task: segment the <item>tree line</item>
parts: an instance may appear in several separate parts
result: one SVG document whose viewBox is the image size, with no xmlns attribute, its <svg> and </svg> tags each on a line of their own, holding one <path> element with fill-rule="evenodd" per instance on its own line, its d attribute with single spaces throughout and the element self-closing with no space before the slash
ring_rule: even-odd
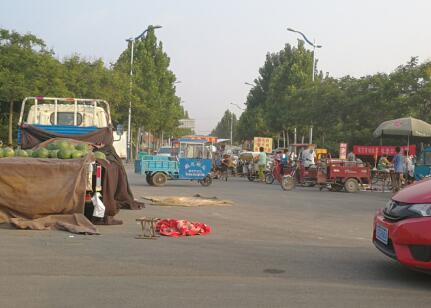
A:
<svg viewBox="0 0 431 308">
<path fill-rule="evenodd" d="M 180 119 L 187 117 L 187 113 L 182 107 L 180 98 L 176 94 L 176 75 L 169 69 L 170 59 L 164 51 L 162 42 L 158 41 L 153 30 L 149 30 L 146 36 L 134 42 L 134 55 L 132 97 L 130 97 L 130 45 L 123 51 L 116 62 L 107 67 L 101 59 L 89 60 L 77 54 L 73 54 L 61 60 L 57 59 L 53 50 L 48 49 L 43 39 L 29 33 L 23 34 L 5 29 L 0 29 L 0 139 L 8 143 L 12 142 L 11 138 L 15 139 L 17 118 L 21 105 L 22 99 L 27 96 L 43 96 L 89 98 L 100 98 L 109 101 L 114 125 L 119 124 L 127 124 L 129 100 L 132 99 L 132 128 L 142 127 L 156 135 L 174 136 L 185 134 L 184 130 L 178 128 Z M 13 131 L 7 130 L 12 125 Z"/>
<path fill-rule="evenodd" d="M 313 69 L 312 51 L 305 49 L 303 41 L 299 41 L 297 46 L 286 45 L 281 51 L 267 54 L 265 62 L 259 70 L 259 76 L 254 81 L 254 85 L 250 90 L 245 103 L 246 107 L 234 129 L 236 131 L 237 141 L 252 140 L 254 136 L 264 136 L 276 138 L 284 133 L 292 141 L 294 128 L 298 129 L 298 138 L 308 135 L 309 129 L 312 125 L 314 134 L 313 142 L 332 151 L 337 151 L 340 142 L 345 142 L 350 145 L 359 144 L 375 144 L 380 141 L 372 138 L 372 132 L 381 122 L 392 119 L 410 116 L 429 122 L 431 118 L 431 62 L 419 63 L 418 58 L 414 56 L 406 63 L 397 67 L 390 73 L 378 73 L 357 78 L 350 76 L 335 78 L 317 71 L 315 66 L 316 79 L 312 82 L 311 73 Z"/>
</svg>

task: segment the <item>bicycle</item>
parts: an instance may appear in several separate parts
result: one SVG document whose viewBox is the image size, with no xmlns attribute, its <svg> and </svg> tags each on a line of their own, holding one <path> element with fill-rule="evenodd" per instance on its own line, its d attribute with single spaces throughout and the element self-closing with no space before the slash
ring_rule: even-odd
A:
<svg viewBox="0 0 431 308">
<path fill-rule="evenodd" d="M 291 163 L 291 168 L 289 174 L 283 176 L 280 182 L 280 184 L 283 190 L 288 191 L 293 190 L 291 189 L 295 188 L 297 180 L 297 171 L 299 167 L 299 163 L 298 165 L 296 161 Z"/>
<path fill-rule="evenodd" d="M 389 190 L 393 190 L 393 185 L 391 176 L 389 171 L 384 171 L 376 169 L 372 169 L 371 180 L 371 184 L 376 186 L 379 182 L 381 184 L 383 191 L 385 187 Z"/>
</svg>

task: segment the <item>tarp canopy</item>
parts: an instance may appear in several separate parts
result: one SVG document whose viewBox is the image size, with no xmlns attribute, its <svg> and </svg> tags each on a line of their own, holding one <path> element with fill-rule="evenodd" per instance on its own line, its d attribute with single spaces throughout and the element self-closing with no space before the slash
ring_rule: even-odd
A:
<svg viewBox="0 0 431 308">
<path fill-rule="evenodd" d="M 103 196 L 103 202 L 106 207 L 106 215 L 113 216 L 117 214 L 120 208 L 133 209 L 141 209 L 144 205 L 134 199 L 132 192 L 128 183 L 127 175 L 123 165 L 121 159 L 117 154 L 113 146 L 112 127 L 101 128 L 96 131 L 80 135 L 65 135 L 48 132 L 31 125 L 21 125 L 22 139 L 22 148 L 26 149 L 35 147 L 42 142 L 55 138 L 66 138 L 86 142 L 99 147 L 99 150 L 105 153 L 107 161 L 98 161 L 104 169 L 104 174 L 102 186 Z"/>
<path fill-rule="evenodd" d="M 84 217 L 84 201 L 86 190 L 86 169 L 93 156 L 88 154 L 85 158 L 64 160 L 56 159 L 18 158 L 0 158 L 0 223 L 8 222 L 21 229 L 59 229 L 66 230 L 76 233 L 97 233 L 96 228 Z"/>
<path fill-rule="evenodd" d="M 385 135 L 402 136 L 427 137 L 431 137 L 431 124 L 428 123 L 421 120 L 410 117 L 405 117 L 407 118 L 402 118 L 386 121 L 380 124 L 373 133 L 374 138 L 381 137 Z"/>
</svg>

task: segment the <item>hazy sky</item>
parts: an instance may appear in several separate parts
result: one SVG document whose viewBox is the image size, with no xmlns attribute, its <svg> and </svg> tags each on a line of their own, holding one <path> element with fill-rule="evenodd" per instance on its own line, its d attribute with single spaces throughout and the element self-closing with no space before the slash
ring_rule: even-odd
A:
<svg viewBox="0 0 431 308">
<path fill-rule="evenodd" d="M 258 69 L 264 62 L 266 52 L 277 52 L 287 43 L 296 44 L 298 36 L 286 30 L 287 26 L 298 29 L 324 47 L 316 52 L 318 68 L 337 77 L 349 74 L 356 77 L 377 72 L 390 72 L 397 66 L 408 61 L 411 56 L 419 56 L 420 61 L 429 60 L 431 56 L 431 1 L 369 0 L 354 1 L 330 0 L 321 1 L 231 0 L 158 0 L 147 1 L 81 0 L 0 0 L 0 27 L 21 32 L 31 32 L 44 39 L 60 59 L 75 52 L 90 59 L 102 57 L 107 64 L 114 62 L 127 45 L 125 39 L 139 34 L 150 24 L 164 26 L 156 32 L 171 60 L 171 68 L 181 82 L 177 87 L 177 92 L 191 116 L 197 120 L 198 133 L 209 133 L 228 107 L 240 115 L 240 110 L 228 103 L 232 102 L 241 105 L 245 102 L 249 87 L 243 82 L 252 82 L 258 75 Z"/>
</svg>

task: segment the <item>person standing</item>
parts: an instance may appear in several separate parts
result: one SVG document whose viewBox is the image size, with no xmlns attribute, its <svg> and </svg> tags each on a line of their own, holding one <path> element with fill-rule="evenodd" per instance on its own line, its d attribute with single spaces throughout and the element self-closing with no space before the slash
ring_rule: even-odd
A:
<svg viewBox="0 0 431 308">
<path fill-rule="evenodd" d="M 258 165 L 258 173 L 260 181 L 265 181 L 265 171 L 267 160 L 266 154 L 263 147 L 261 147 L 259 148 Z"/>
<path fill-rule="evenodd" d="M 412 156 L 409 155 L 408 151 L 404 151 L 405 163 L 405 167 L 404 171 L 405 177 L 407 183 L 412 183 L 414 180 L 414 165 L 413 161 Z"/>
<path fill-rule="evenodd" d="M 401 189 L 402 184 L 404 180 L 403 174 L 404 172 L 404 166 L 405 164 L 403 155 L 401 153 L 399 145 L 395 148 L 396 154 L 393 159 L 392 163 L 394 167 L 395 177 L 395 182 L 393 186 L 394 191 L 397 191 Z"/>
<path fill-rule="evenodd" d="M 304 150 L 302 153 L 302 162 L 305 168 L 309 168 L 310 166 L 315 164 L 316 155 L 313 148 L 311 146 L 308 150 Z"/>
<path fill-rule="evenodd" d="M 352 152 L 354 151 L 350 151 L 347 156 L 347 160 L 350 161 L 356 161 L 356 157 L 354 153 Z"/>
</svg>

